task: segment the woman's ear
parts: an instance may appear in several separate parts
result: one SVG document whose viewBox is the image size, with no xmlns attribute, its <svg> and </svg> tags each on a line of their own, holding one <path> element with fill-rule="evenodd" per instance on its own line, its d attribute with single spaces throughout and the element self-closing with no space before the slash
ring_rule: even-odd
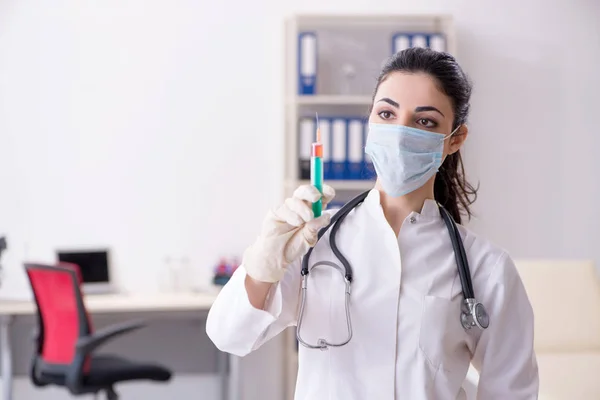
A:
<svg viewBox="0 0 600 400">
<path fill-rule="evenodd" d="M 468 129 L 467 125 L 463 124 L 458 129 L 450 139 L 448 154 L 452 154 L 458 151 L 462 146 L 466 140 L 468 136 Z"/>
</svg>

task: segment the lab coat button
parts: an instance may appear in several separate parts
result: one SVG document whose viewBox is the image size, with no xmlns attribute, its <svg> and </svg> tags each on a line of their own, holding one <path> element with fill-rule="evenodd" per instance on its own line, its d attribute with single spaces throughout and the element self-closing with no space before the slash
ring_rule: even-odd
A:
<svg viewBox="0 0 600 400">
<path fill-rule="evenodd" d="M 416 218 L 413 216 L 411 216 L 410 219 L 410 223 L 413 224 L 416 222 Z"/>
</svg>

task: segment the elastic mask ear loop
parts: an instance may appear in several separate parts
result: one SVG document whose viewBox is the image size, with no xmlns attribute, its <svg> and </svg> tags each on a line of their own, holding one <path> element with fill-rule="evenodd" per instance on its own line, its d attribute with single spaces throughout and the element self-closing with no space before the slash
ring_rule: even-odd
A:
<svg viewBox="0 0 600 400">
<path fill-rule="evenodd" d="M 456 129 L 446 136 L 444 137 L 443 141 L 444 141 L 451 137 L 459 130 L 462 125 L 459 125 Z"/>
<path fill-rule="evenodd" d="M 453 136 L 459 129 L 462 125 L 459 125 L 456 129 L 442 139 L 442 141 L 444 141 L 449 138 Z M 444 162 L 447 157 L 447 156 L 442 160 L 441 164 L 442 166 Z"/>
</svg>

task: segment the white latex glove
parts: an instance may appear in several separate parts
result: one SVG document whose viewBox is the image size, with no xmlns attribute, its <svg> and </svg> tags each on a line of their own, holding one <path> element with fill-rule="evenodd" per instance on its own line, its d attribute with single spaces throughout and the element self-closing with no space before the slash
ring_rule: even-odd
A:
<svg viewBox="0 0 600 400">
<path fill-rule="evenodd" d="M 258 281 L 274 283 L 279 281 L 283 276 L 288 265 L 306 254 L 308 250 L 316 244 L 318 232 L 330 222 L 330 215 L 324 213 L 316 219 L 312 210 L 312 203 L 322 198 L 323 208 L 336 196 L 333 188 L 327 185 L 323 185 L 323 195 L 314 187 L 310 185 L 304 185 L 297 188 L 292 197 L 285 200 L 284 204 L 268 213 L 263 223 L 262 232 L 253 245 L 246 250 L 243 257 L 243 265 L 248 275 Z"/>
</svg>

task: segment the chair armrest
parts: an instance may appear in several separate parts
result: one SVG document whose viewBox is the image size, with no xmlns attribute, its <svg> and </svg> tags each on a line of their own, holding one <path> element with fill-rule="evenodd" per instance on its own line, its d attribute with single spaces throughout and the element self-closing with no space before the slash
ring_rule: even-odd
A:
<svg viewBox="0 0 600 400">
<path fill-rule="evenodd" d="M 89 354 L 108 341 L 116 337 L 136 330 L 145 326 L 145 324 L 141 321 L 131 321 L 120 324 L 112 325 L 97 331 L 90 336 L 83 337 L 78 340 L 76 344 L 76 352 L 84 354 Z"/>
<path fill-rule="evenodd" d="M 69 367 L 66 373 L 65 385 L 71 394 L 76 395 L 86 393 L 83 383 L 83 370 L 85 361 L 88 355 L 96 349 L 110 340 L 116 337 L 136 330 L 145 326 L 144 322 L 138 321 L 131 321 L 120 324 L 112 325 L 97 331 L 89 336 L 79 338 L 75 345 L 76 351 L 74 359 L 72 363 Z"/>
</svg>

